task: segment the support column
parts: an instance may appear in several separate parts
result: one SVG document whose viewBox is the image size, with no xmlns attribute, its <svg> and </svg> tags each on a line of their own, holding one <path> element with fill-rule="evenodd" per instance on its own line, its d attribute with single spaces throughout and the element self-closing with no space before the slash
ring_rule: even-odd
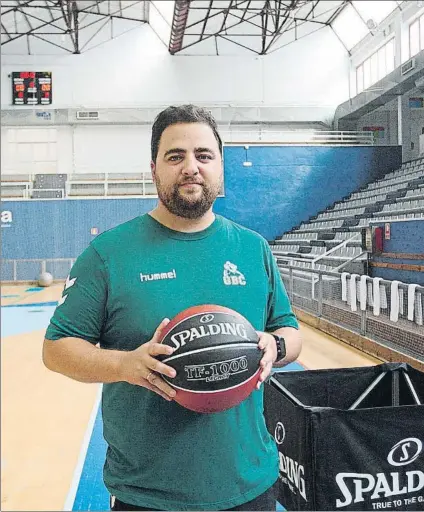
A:
<svg viewBox="0 0 424 512">
<path fill-rule="evenodd" d="M 402 120 L 402 97 L 400 94 L 397 98 L 398 105 L 397 106 L 398 127 L 398 145 L 402 145 L 402 139 L 403 141 L 402 134 L 403 125 Z"/>
</svg>

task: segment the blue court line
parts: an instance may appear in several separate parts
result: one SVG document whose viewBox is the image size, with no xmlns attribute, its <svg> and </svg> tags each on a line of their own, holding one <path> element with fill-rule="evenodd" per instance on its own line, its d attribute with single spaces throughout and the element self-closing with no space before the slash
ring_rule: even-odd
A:
<svg viewBox="0 0 424 512">
<path fill-rule="evenodd" d="M 102 474 L 105 460 L 107 445 L 103 437 L 102 430 L 102 426 L 101 408 L 99 406 L 93 428 L 84 463 L 72 507 L 64 510 L 81 511 L 100 511 L 109 510 L 109 494 L 104 484 Z M 299 371 L 305 370 L 301 364 L 294 362 L 282 368 L 274 368 L 272 372 Z M 276 511 L 279 512 L 286 510 L 277 500 L 276 505 Z"/>
<path fill-rule="evenodd" d="M 20 297 L 20 295 L 1 295 L 1 298 L 15 298 Z"/>
<path fill-rule="evenodd" d="M 93 427 L 81 473 L 78 483 L 76 482 L 77 487 L 75 496 L 71 510 L 88 511 L 98 511 L 109 510 L 109 494 L 103 482 L 103 465 L 105 460 L 107 445 L 103 436 L 103 425 L 101 411 L 98 400 L 97 404 L 98 408 Z M 71 488 L 71 493 L 76 491 Z M 70 507 L 64 509 L 69 511 Z"/>
<path fill-rule="evenodd" d="M 38 292 L 43 290 L 45 288 L 41 287 L 31 287 L 33 288 L 29 288 L 24 291 L 28 292 Z"/>
<path fill-rule="evenodd" d="M 27 304 L 18 304 L 4 305 L 0 307 L 4 308 L 19 308 L 34 307 L 55 306 L 58 304 L 58 301 L 52 301 L 48 302 L 39 302 Z"/>
</svg>

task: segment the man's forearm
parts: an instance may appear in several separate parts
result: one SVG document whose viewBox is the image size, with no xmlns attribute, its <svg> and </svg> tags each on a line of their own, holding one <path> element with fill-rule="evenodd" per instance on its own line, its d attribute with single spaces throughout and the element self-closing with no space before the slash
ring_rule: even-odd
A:
<svg viewBox="0 0 424 512">
<path fill-rule="evenodd" d="M 281 361 L 274 363 L 274 367 L 281 367 L 287 364 L 296 360 L 301 352 L 302 342 L 299 330 L 292 327 L 284 327 L 272 332 L 284 337 L 286 345 L 286 355 Z"/>
<path fill-rule="evenodd" d="M 121 370 L 122 357 L 126 353 L 121 351 L 100 349 L 87 341 L 77 338 L 64 338 L 54 341 L 45 339 L 43 347 L 43 361 L 46 367 L 52 371 L 60 373 L 80 382 L 91 383 L 109 383 L 122 381 Z"/>
</svg>

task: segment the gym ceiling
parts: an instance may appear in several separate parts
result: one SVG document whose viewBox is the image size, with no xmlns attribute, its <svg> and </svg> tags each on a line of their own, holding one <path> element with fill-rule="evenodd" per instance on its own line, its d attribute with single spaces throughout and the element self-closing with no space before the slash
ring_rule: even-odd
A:
<svg viewBox="0 0 424 512">
<path fill-rule="evenodd" d="M 363 37 L 377 29 L 378 23 L 395 9 L 402 10 L 402 1 L 382 1 L 274 0 L 190 0 L 165 1 L 141 0 L 1 0 L 1 36 L 2 54 L 79 54 L 102 44 L 142 25 L 148 23 L 172 55 L 219 55 L 231 45 L 235 45 L 241 50 L 261 55 L 269 54 L 277 50 L 326 27 L 330 27 L 348 52 Z M 350 27 L 356 35 L 347 37 L 346 25 Z"/>
</svg>

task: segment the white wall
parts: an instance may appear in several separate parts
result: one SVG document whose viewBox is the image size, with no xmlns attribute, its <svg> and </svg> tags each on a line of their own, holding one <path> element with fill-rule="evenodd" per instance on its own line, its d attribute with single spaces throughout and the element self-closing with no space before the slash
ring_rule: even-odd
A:
<svg viewBox="0 0 424 512">
<path fill-rule="evenodd" d="M 1 161 L 3 174 L 64 174 L 79 173 L 150 172 L 150 141 L 151 129 L 146 126 L 75 126 L 44 127 L 1 127 Z"/>
<path fill-rule="evenodd" d="M 241 54 L 217 56 L 170 56 L 165 47 L 148 25 L 144 25 L 98 47 L 80 55 L 47 56 L 3 55 L 1 68 L 2 108 L 11 108 L 11 84 L 8 74 L 13 71 L 33 70 L 38 71 L 51 71 L 53 75 L 53 108 L 85 108 L 155 106 L 189 102 L 212 105 L 252 105 L 287 106 L 286 118 L 280 121 L 323 121 L 332 116 L 337 105 L 348 98 L 348 56 L 336 37 L 328 27 L 270 55 L 262 56 L 246 52 Z"/>
<path fill-rule="evenodd" d="M 224 111 L 222 129 L 244 130 L 253 128 L 239 124 L 259 121 L 266 110 L 266 119 L 275 123 L 318 122 L 331 122 L 337 105 L 349 98 L 348 82 L 349 60 L 346 52 L 332 31 L 326 28 L 266 56 L 239 50 L 234 44 L 234 55 L 207 56 L 199 55 L 169 56 L 167 49 L 148 25 L 143 25 L 80 55 L 3 55 L 1 67 L 1 104 L 6 122 L 10 112 L 48 110 L 44 107 L 11 106 L 11 83 L 8 74 L 14 71 L 51 71 L 53 79 L 53 109 L 104 109 L 164 107 L 170 104 L 195 103 Z M 54 172 L 69 174 L 73 172 L 124 172 L 149 171 L 151 126 L 139 124 L 128 126 L 113 124 L 100 126 L 90 125 L 54 126 L 56 160 L 47 165 L 33 157 L 33 161 L 20 162 L 15 156 L 17 145 L 9 144 L 10 134 L 25 129 L 25 121 L 13 120 L 21 127 L 2 126 L 3 169 L 9 173 Z M 48 127 L 32 127 L 28 144 L 35 144 Z M 269 129 L 288 129 L 280 125 L 272 125 Z M 19 152 L 25 152 L 28 148 L 20 146 Z M 53 111 L 50 126 L 55 124 Z M 235 107 L 247 107 L 236 111 Z"/>
<path fill-rule="evenodd" d="M 49 173 L 68 174 L 72 172 L 73 166 L 73 141 L 72 128 L 67 126 L 53 127 L 7 127 L 1 126 L 1 166 L 3 174 L 32 174 Z"/>
<path fill-rule="evenodd" d="M 99 126 L 95 127 L 85 126 L 79 126 L 74 128 L 73 136 L 74 172 L 79 173 L 88 172 L 92 173 L 115 172 L 148 172 L 150 160 L 150 141 L 151 129 L 146 126 Z"/>
<path fill-rule="evenodd" d="M 150 172 L 150 161 L 151 125 L 77 125 L 44 127 L 38 126 L 25 127 L 21 126 L 1 126 L 1 158 L 3 174 L 29 174 L 52 173 L 66 174 L 99 173 L 131 173 Z M 234 125 L 230 128 L 221 125 L 220 131 L 224 141 L 244 143 L 255 140 L 273 140 L 284 141 L 286 136 L 281 132 L 299 130 L 299 126 L 281 125 L 272 125 L 265 128 L 247 124 L 245 125 Z M 298 135 L 300 142 L 304 133 L 301 129 Z M 305 130 L 317 128 L 317 126 L 305 126 Z M 257 138 L 256 134 L 261 134 L 261 139 Z"/>
</svg>

